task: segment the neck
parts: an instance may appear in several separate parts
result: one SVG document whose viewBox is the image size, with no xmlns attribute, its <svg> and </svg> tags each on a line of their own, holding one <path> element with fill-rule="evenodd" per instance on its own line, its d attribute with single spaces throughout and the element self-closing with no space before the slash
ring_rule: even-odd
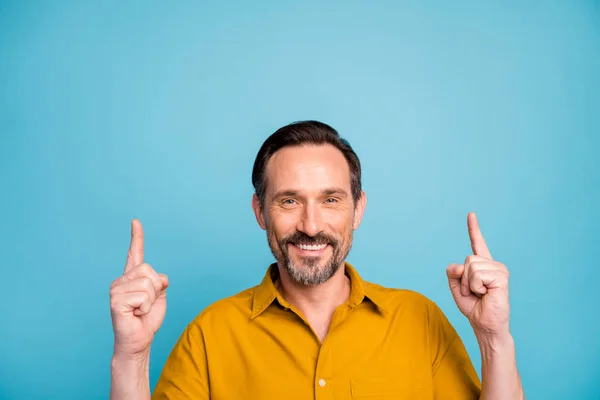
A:
<svg viewBox="0 0 600 400">
<path fill-rule="evenodd" d="M 280 292 L 284 299 L 294 306 L 306 316 L 315 315 L 327 316 L 330 318 L 337 307 L 342 304 L 349 298 L 351 286 L 349 278 L 345 274 L 345 268 L 343 264 L 330 279 L 325 282 L 315 286 L 310 286 L 304 285 L 293 280 L 284 268 L 279 267 L 279 278 L 276 283 L 276 287 Z"/>
</svg>

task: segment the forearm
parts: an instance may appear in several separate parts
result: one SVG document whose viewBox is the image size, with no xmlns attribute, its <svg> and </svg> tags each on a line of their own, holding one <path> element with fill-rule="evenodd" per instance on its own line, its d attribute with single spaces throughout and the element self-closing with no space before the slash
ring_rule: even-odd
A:
<svg viewBox="0 0 600 400">
<path fill-rule="evenodd" d="M 524 400 L 525 398 L 520 377 L 517 369 L 516 360 L 516 355 L 514 341 L 511 335 L 507 333 L 504 337 L 492 337 L 476 334 L 480 346 L 482 366 L 482 387 L 481 400 Z"/>
<path fill-rule="evenodd" d="M 150 400 L 149 369 L 149 354 L 139 357 L 133 358 L 114 355 L 111 362 L 111 383 L 110 400 Z"/>
</svg>

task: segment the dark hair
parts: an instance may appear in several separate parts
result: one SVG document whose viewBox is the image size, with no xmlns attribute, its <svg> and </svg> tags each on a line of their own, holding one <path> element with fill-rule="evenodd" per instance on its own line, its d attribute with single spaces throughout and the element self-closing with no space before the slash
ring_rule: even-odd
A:
<svg viewBox="0 0 600 400">
<path fill-rule="evenodd" d="M 259 151 L 255 160 L 252 173 L 252 183 L 255 189 L 256 194 L 259 199 L 261 206 L 264 205 L 264 201 L 267 182 L 265 172 L 267 163 L 274 153 L 284 147 L 291 146 L 299 146 L 307 144 L 321 145 L 328 144 L 333 146 L 341 151 L 349 165 L 350 173 L 352 197 L 356 204 L 361 194 L 361 167 L 359 159 L 347 140 L 341 138 L 337 131 L 330 126 L 318 121 L 310 120 L 308 121 L 301 121 L 292 123 L 279 129 L 266 139 Z"/>
</svg>

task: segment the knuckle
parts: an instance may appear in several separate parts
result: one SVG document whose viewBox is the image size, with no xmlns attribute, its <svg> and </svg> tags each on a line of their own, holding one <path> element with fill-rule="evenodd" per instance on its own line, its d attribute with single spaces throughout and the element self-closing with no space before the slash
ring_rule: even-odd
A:
<svg viewBox="0 0 600 400">
<path fill-rule="evenodd" d="M 477 273 L 484 269 L 482 264 L 479 262 L 473 262 L 471 265 L 471 269 L 472 273 Z"/>
<path fill-rule="evenodd" d="M 507 268 L 503 263 L 497 262 L 493 262 L 492 265 L 494 269 L 495 270 L 504 274 L 506 274 L 508 273 L 508 269 Z"/>
<path fill-rule="evenodd" d="M 150 276 L 154 274 L 155 274 L 155 272 L 153 268 L 148 264 L 146 263 L 144 263 L 140 265 L 140 271 L 146 276 Z"/>
<path fill-rule="evenodd" d="M 146 276 L 141 278 L 143 287 L 146 291 L 150 292 L 154 292 L 155 290 L 154 284 L 152 280 L 148 277 Z"/>
<path fill-rule="evenodd" d="M 150 309 L 153 302 L 152 296 L 147 292 L 143 292 L 142 297 L 142 302 L 141 300 L 142 307 L 143 307 L 147 310 L 149 310 Z"/>
<path fill-rule="evenodd" d="M 116 297 L 112 296 L 110 302 L 110 308 L 113 310 L 117 309 L 119 306 L 119 301 Z"/>
</svg>

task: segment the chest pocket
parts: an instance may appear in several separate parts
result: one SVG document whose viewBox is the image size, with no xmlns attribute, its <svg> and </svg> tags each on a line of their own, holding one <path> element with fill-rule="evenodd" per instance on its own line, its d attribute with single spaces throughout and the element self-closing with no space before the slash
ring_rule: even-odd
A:
<svg viewBox="0 0 600 400">
<path fill-rule="evenodd" d="M 352 399 L 363 400 L 387 400 L 422 399 L 422 390 L 421 381 L 417 379 L 406 380 L 401 378 L 397 379 L 385 379 L 374 378 L 370 379 L 361 379 L 351 380 L 351 387 Z"/>
</svg>

